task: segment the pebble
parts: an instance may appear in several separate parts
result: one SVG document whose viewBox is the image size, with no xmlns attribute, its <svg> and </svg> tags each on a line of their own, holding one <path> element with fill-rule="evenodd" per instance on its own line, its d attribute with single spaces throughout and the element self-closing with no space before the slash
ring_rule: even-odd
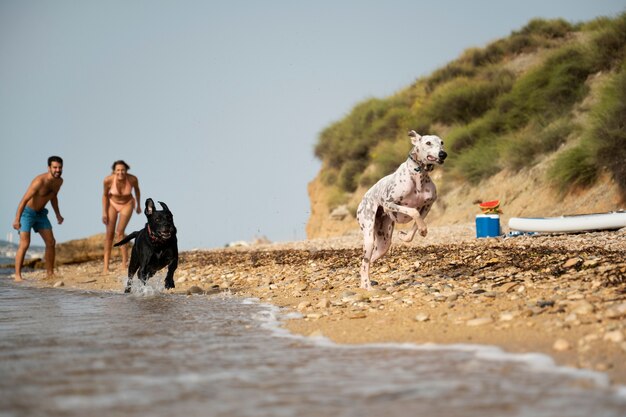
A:
<svg viewBox="0 0 626 417">
<path fill-rule="evenodd" d="M 587 301 L 583 300 L 573 304 L 572 309 L 572 313 L 579 315 L 585 315 L 593 313 L 595 310 L 594 306 L 590 303 Z"/>
<path fill-rule="evenodd" d="M 58 281 L 54 283 L 53 287 L 56 288 L 63 287 L 65 285 L 63 281 L 61 280 L 62 281 Z"/>
<path fill-rule="evenodd" d="M 175 281 L 178 283 L 183 283 L 187 281 L 186 277 L 182 276 L 184 277 L 180 277 Z"/>
<path fill-rule="evenodd" d="M 571 347 L 570 343 L 567 340 L 560 338 L 555 341 L 553 345 L 553 349 L 560 352 L 565 351 L 570 349 Z"/>
<path fill-rule="evenodd" d="M 364 301 L 366 299 L 362 294 L 351 292 L 353 293 L 349 294 L 344 293 L 342 296 L 342 301 L 345 302 L 350 302 L 352 303 Z"/>
<path fill-rule="evenodd" d="M 605 333 L 603 340 L 607 340 L 616 343 L 621 344 L 624 340 L 624 336 L 621 330 L 616 330 Z"/>
<path fill-rule="evenodd" d="M 191 286 L 186 292 L 187 295 L 198 294 L 204 294 L 205 292 L 201 287 L 197 286 L 193 285 L 195 286 Z"/>
<path fill-rule="evenodd" d="M 415 316 L 415 320 L 419 322 L 424 322 L 429 320 L 430 318 L 430 316 L 428 314 L 424 313 L 419 313 Z"/>
<path fill-rule="evenodd" d="M 472 327 L 476 326 L 480 326 L 488 324 L 493 323 L 493 319 L 489 317 L 480 317 L 482 318 L 477 318 L 469 320 L 466 323 L 467 326 L 472 326 Z"/>
<path fill-rule="evenodd" d="M 575 257 L 567 260 L 562 266 L 565 269 L 567 269 L 575 267 L 581 264 L 582 264 L 583 260 L 579 257 Z"/>
<path fill-rule="evenodd" d="M 502 312 L 499 317 L 499 320 L 502 321 L 512 321 L 514 318 L 515 317 L 513 313 L 509 312 Z"/>
<path fill-rule="evenodd" d="M 609 319 L 616 319 L 614 320 L 620 319 L 626 317 L 626 303 L 622 303 L 622 304 L 615 306 L 611 307 L 605 311 L 604 316 Z"/>
<path fill-rule="evenodd" d="M 505 293 L 507 293 L 512 291 L 520 284 L 517 282 L 509 282 L 504 284 L 500 287 L 500 290 Z"/>
<path fill-rule="evenodd" d="M 321 308 L 326 308 L 330 307 L 331 303 L 330 302 L 327 298 L 322 298 L 316 305 L 316 307 Z"/>
<path fill-rule="evenodd" d="M 297 309 L 298 311 L 302 311 L 311 306 L 311 303 L 308 301 L 303 301 L 298 304 Z"/>
</svg>

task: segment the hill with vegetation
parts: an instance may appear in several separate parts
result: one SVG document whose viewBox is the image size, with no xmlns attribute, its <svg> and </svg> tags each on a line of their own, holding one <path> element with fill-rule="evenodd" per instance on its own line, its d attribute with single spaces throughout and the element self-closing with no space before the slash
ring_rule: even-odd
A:
<svg viewBox="0 0 626 417">
<path fill-rule="evenodd" d="M 423 134 L 435 134 L 443 138 L 449 155 L 445 165 L 434 172 L 434 179 L 439 189 L 439 200 L 427 219 L 429 224 L 471 222 L 478 211 L 476 201 L 500 198 L 506 216 L 539 216 L 623 209 L 626 198 L 626 12 L 614 18 L 602 17 L 586 23 L 571 23 L 564 20 L 533 19 L 523 28 L 482 48 L 468 49 L 457 59 L 387 98 L 372 98 L 357 104 L 347 116 L 324 129 L 318 139 L 314 153 L 323 162 L 319 174 L 309 185 L 312 212 L 307 228 L 308 238 L 338 235 L 357 228 L 354 212 L 365 191 L 380 178 L 394 171 L 406 158 L 411 146 L 407 134 L 411 129 Z"/>
</svg>

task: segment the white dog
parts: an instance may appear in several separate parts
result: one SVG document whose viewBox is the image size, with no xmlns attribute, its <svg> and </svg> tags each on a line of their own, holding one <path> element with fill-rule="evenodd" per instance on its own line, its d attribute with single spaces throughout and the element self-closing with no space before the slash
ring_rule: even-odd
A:
<svg viewBox="0 0 626 417">
<path fill-rule="evenodd" d="M 413 147 L 406 161 L 393 173 L 381 179 L 367 191 L 358 207 L 357 218 L 364 237 L 364 250 L 360 275 L 361 279 L 360 288 L 371 289 L 369 274 L 370 264 L 384 255 L 391 245 L 394 226 L 396 222 L 404 224 L 414 220 L 413 228 L 408 232 L 401 232 L 399 237 L 406 242 L 411 241 L 418 229 L 422 236 L 426 236 L 427 228 L 424 219 L 437 197 L 436 188 L 429 175 L 435 164 L 443 164 L 447 154 L 443 149 L 443 141 L 437 136 L 429 135 L 421 136 L 413 130 L 409 133 Z"/>
</svg>

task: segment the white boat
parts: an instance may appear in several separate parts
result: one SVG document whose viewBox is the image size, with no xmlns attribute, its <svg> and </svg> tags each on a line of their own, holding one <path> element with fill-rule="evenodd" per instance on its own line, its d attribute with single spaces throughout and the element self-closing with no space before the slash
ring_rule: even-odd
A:
<svg viewBox="0 0 626 417">
<path fill-rule="evenodd" d="M 614 212 L 588 214 L 574 215 L 568 215 L 557 217 L 524 218 L 518 217 L 510 218 L 508 223 L 509 229 L 524 232 L 545 232 L 549 233 L 568 232 L 578 232 L 598 230 L 606 230 L 619 229 L 626 226 L 626 211 L 621 210 Z"/>
</svg>

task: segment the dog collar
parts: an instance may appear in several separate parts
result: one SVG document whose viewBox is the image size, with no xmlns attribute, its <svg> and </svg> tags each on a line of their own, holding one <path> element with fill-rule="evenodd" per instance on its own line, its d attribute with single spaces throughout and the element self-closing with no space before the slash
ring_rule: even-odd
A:
<svg viewBox="0 0 626 417">
<path fill-rule="evenodd" d="M 422 166 L 420 165 L 416 159 L 415 160 L 411 154 L 410 155 L 409 153 L 408 158 L 416 164 L 416 167 L 413 168 L 414 171 L 418 173 L 421 173 L 423 170 Z"/>
<path fill-rule="evenodd" d="M 158 243 L 162 241 L 164 239 L 162 239 L 152 233 L 149 223 L 148 225 L 147 223 L 147 229 L 148 235 L 150 239 L 153 243 Z"/>
</svg>

